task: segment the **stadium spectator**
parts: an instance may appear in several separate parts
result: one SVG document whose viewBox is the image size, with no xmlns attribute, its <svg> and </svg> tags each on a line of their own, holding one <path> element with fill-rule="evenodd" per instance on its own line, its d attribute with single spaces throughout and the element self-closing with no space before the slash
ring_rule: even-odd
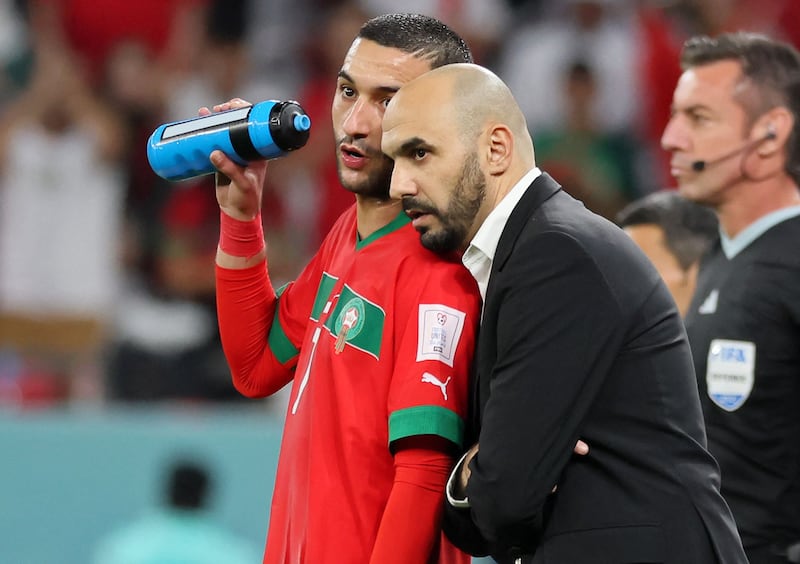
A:
<svg viewBox="0 0 800 564">
<path fill-rule="evenodd" d="M 213 488 L 213 476 L 205 466 L 195 461 L 179 460 L 171 465 L 164 480 L 163 500 L 160 507 L 136 520 L 113 531 L 97 545 L 93 562 L 97 564 L 145 564 L 164 563 L 197 564 L 255 564 L 258 560 L 258 552 L 250 543 L 226 530 L 207 513 Z"/>
<path fill-rule="evenodd" d="M 122 159 L 124 128 L 110 107 L 93 91 L 78 61 L 47 37 L 35 37 L 35 61 L 29 84 L 4 110 L 0 127 L 0 330 L 0 346 L 11 346 L 35 365 L 35 371 L 49 374 L 64 394 L 57 397 L 102 400 L 102 359 L 119 293 L 121 274 L 119 235 L 123 222 L 124 185 Z"/>
</svg>

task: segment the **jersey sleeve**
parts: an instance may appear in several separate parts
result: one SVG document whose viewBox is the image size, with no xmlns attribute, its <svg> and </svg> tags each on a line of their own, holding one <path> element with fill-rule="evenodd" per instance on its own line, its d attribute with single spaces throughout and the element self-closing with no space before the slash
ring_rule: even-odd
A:
<svg viewBox="0 0 800 564">
<path fill-rule="evenodd" d="M 420 435 L 439 435 L 458 447 L 462 446 L 465 419 L 471 390 L 470 379 L 480 312 L 480 295 L 475 281 L 461 263 L 440 262 L 401 269 L 398 279 L 394 308 L 395 314 L 395 364 L 388 401 L 390 443 L 406 437 Z"/>
<path fill-rule="evenodd" d="M 248 397 L 265 397 L 274 393 L 291 381 L 307 323 L 314 295 L 313 290 L 319 284 L 312 282 L 317 276 L 317 260 L 313 260 L 295 281 L 275 291 L 269 278 L 266 262 L 247 269 L 238 270 L 216 267 L 217 307 L 221 341 L 236 390 Z"/>
</svg>

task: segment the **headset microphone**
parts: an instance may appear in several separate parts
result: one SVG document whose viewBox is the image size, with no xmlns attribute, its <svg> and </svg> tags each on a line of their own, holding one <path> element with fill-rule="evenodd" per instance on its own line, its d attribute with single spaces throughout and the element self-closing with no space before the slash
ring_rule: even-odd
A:
<svg viewBox="0 0 800 564">
<path fill-rule="evenodd" d="M 763 137 L 749 141 L 733 151 L 711 160 L 698 160 L 691 163 L 692 170 L 696 172 L 701 172 L 709 166 L 723 161 L 749 149 L 756 145 L 768 140 L 775 139 L 776 135 L 775 131 L 770 127 L 767 132 Z"/>
</svg>

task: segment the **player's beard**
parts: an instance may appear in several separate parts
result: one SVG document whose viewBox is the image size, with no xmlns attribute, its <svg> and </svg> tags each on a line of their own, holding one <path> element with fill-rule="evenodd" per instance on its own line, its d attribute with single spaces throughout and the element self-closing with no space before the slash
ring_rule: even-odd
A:
<svg viewBox="0 0 800 564">
<path fill-rule="evenodd" d="M 350 192 L 366 198 L 372 198 L 384 201 L 390 200 L 390 186 L 393 167 L 393 161 L 381 152 L 368 151 L 364 153 L 370 158 L 370 166 L 361 171 L 359 180 L 353 181 L 346 180 L 343 173 L 344 166 L 337 154 L 337 171 L 340 183 L 344 188 Z"/>
<path fill-rule="evenodd" d="M 437 228 L 422 227 L 420 231 L 422 245 L 428 249 L 438 253 L 445 254 L 466 247 L 468 233 L 486 196 L 486 180 L 478 162 L 477 155 L 473 154 L 465 161 L 446 210 L 442 211 L 434 206 L 425 204 L 410 197 L 403 199 L 403 206 L 405 210 L 414 210 L 424 213 L 428 213 L 438 218 L 441 226 Z"/>
</svg>

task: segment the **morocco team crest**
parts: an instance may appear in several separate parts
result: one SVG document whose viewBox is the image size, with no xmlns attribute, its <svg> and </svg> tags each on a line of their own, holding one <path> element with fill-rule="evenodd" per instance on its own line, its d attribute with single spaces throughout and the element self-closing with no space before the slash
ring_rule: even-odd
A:
<svg viewBox="0 0 800 564">
<path fill-rule="evenodd" d="M 362 300 L 358 297 L 354 297 L 347 302 L 337 317 L 335 323 L 335 329 L 336 339 L 334 349 L 337 354 L 340 354 L 344 349 L 346 342 L 356 337 L 361 331 L 364 325 L 365 308 Z"/>
</svg>

